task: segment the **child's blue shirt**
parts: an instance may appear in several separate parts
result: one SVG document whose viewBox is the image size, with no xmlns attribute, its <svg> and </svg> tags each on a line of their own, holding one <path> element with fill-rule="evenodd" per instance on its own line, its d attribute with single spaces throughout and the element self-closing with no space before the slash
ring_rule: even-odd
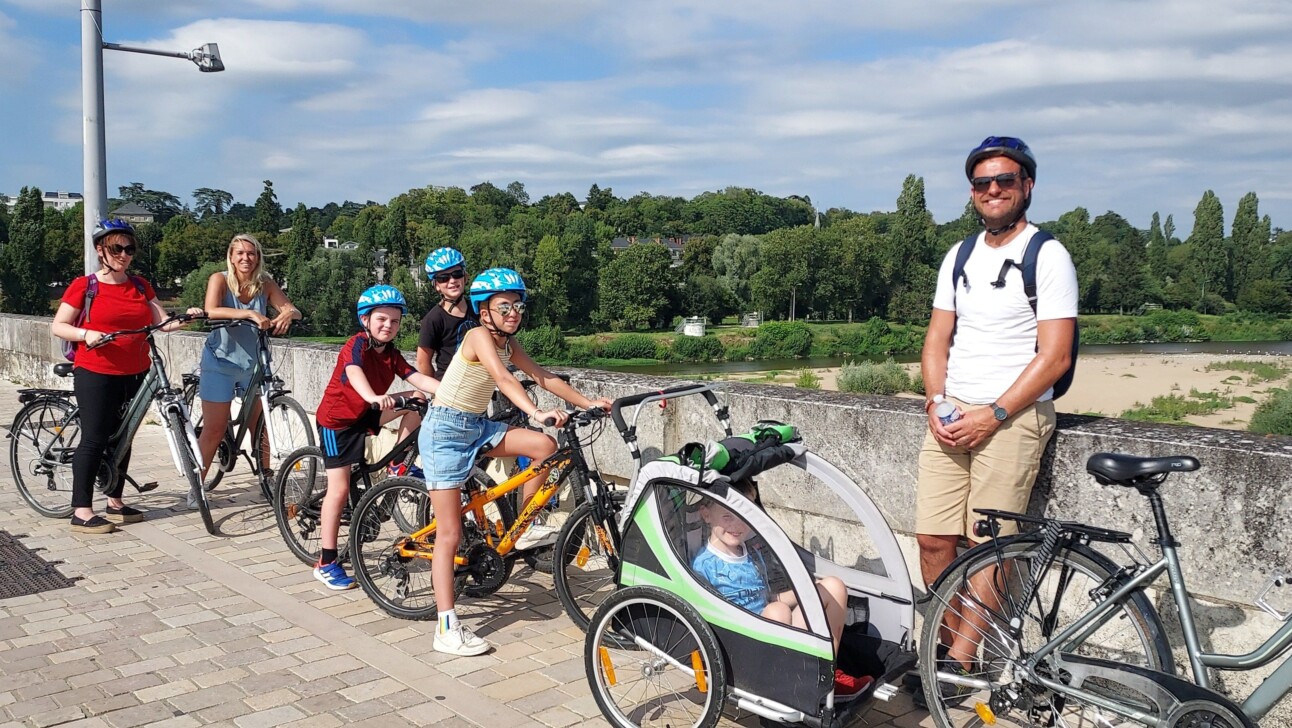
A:
<svg viewBox="0 0 1292 728">
<path fill-rule="evenodd" d="M 711 584 L 719 594 L 734 604 L 755 613 L 761 613 L 768 603 L 768 590 L 765 578 L 747 549 L 742 557 L 734 558 L 713 550 L 706 543 L 703 549 L 697 554 L 692 563 L 693 570 Z"/>
</svg>

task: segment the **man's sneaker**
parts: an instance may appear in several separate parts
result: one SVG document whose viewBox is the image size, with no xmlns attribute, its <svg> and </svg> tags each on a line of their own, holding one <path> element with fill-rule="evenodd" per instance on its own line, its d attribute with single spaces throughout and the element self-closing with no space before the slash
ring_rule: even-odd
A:
<svg viewBox="0 0 1292 728">
<path fill-rule="evenodd" d="M 534 522 L 517 540 L 515 546 L 515 550 L 529 550 L 549 545 L 554 542 L 558 534 L 555 528 Z"/>
<path fill-rule="evenodd" d="M 189 510 L 197 510 L 199 507 L 199 495 L 197 491 L 193 489 L 190 489 L 186 501 L 186 505 Z"/>
<path fill-rule="evenodd" d="M 355 582 L 338 563 L 333 562 L 328 564 L 316 566 L 313 573 L 315 578 L 325 584 L 330 590 L 349 590 L 356 586 Z"/>
<path fill-rule="evenodd" d="M 437 629 L 433 640 L 433 650 L 440 652 L 460 656 L 477 656 L 489 651 L 490 645 L 468 628 L 461 621 L 455 627 L 446 632 L 442 633 Z"/>
<path fill-rule="evenodd" d="M 857 698 L 867 689 L 874 680 L 871 676 L 854 677 L 836 668 L 835 675 L 834 691 L 836 704 L 848 702 Z"/>
</svg>

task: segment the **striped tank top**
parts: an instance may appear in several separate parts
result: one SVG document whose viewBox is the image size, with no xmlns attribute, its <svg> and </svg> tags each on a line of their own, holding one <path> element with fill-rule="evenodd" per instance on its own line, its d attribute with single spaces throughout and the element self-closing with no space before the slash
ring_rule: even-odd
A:
<svg viewBox="0 0 1292 728">
<path fill-rule="evenodd" d="M 491 398 L 497 384 L 482 363 L 465 360 L 460 347 L 452 359 L 434 396 L 434 405 L 453 408 L 465 412 L 483 415 L 487 410 Z M 510 364 L 510 341 L 506 347 L 496 350 L 504 365 Z"/>
</svg>

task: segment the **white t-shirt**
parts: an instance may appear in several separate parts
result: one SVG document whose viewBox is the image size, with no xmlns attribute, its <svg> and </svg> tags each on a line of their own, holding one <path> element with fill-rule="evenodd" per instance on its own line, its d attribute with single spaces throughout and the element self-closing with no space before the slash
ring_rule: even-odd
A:
<svg viewBox="0 0 1292 728">
<path fill-rule="evenodd" d="M 989 404 L 1003 394 L 1018 378 L 1036 354 L 1037 321 L 1077 317 L 1078 287 L 1075 269 L 1068 251 L 1057 241 L 1050 241 L 1041 246 L 1037 262 L 1037 309 L 1034 315 L 1025 295 L 1020 267 L 1026 246 L 1038 229 L 1030 223 L 1007 244 L 999 248 L 988 246 L 980 235 L 965 266 L 958 290 L 953 290 L 952 273 L 961 242 L 949 250 L 939 270 L 933 307 L 956 313 L 956 326 L 947 364 L 946 394 L 971 404 Z M 1003 264 L 1008 258 L 1019 265 L 1008 268 L 1003 289 L 990 285 L 998 279 Z M 1044 392 L 1038 401 L 1052 399 L 1052 389 Z"/>
</svg>

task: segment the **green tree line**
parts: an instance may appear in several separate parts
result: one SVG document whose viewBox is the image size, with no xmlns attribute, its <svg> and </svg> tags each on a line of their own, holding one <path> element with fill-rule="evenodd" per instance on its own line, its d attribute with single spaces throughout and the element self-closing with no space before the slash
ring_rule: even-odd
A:
<svg viewBox="0 0 1292 728">
<path fill-rule="evenodd" d="M 969 204 L 959 218 L 938 224 L 927 209 L 922 178 L 907 176 L 891 211 L 817 210 L 808 197 L 776 197 L 736 186 L 687 198 L 643 193 L 624 199 L 594 184 L 582 202 L 570 192 L 531 199 L 520 181 L 499 187 L 487 181 L 469 188 L 431 186 L 409 190 L 386 202 L 364 201 L 283 208 L 269 179 L 257 199 L 246 205 L 221 189 L 194 189 L 190 205 L 175 195 L 134 183 L 121 187 L 112 205 L 133 201 L 156 214 L 156 222 L 139 226 L 141 248 L 135 267 L 165 290 L 185 289 L 184 299 L 200 295 L 201 283 L 222 262 L 228 241 L 238 232 L 253 232 L 267 247 L 269 268 L 307 315 L 306 333 L 343 336 L 355 328 L 351 302 L 382 273 L 409 296 L 417 313 L 434 301 L 419 268 L 428 251 L 447 244 L 463 251 L 472 273 L 494 265 L 518 269 L 532 288 L 531 327 L 551 326 L 574 332 L 660 329 L 681 316 L 706 316 L 713 322 L 743 311 L 760 311 L 766 319 L 867 320 L 875 316 L 901 324 L 927 320 L 938 265 L 949 246 L 981 228 Z M 1066 244 L 1077 266 L 1082 313 L 1127 313 L 1149 304 L 1209 314 L 1237 310 L 1280 315 L 1292 312 L 1292 235 L 1273 227 L 1253 191 L 1240 199 L 1227 232 L 1221 200 L 1206 190 L 1195 209 L 1192 233 L 1184 240 L 1176 236 L 1173 217 L 1154 214 L 1146 229 L 1138 228 L 1112 210 L 1096 217 L 1079 207 L 1041 225 Z M 3 309 L 15 312 L 47 312 L 52 283 L 70 281 L 81 269 L 81 207 L 61 212 L 41 208 L 39 189 L 24 188 L 11 215 L 0 206 Z M 324 237 L 339 240 L 342 249 L 324 249 Z M 635 244 L 611 246 L 617 238 Z"/>
</svg>

